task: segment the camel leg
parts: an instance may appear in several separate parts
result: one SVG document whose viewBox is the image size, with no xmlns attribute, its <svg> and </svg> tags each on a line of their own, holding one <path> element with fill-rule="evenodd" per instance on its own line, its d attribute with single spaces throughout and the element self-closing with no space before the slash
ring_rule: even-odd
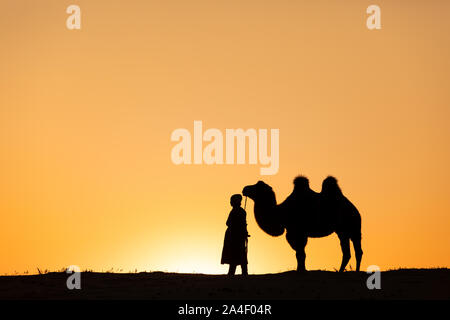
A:
<svg viewBox="0 0 450 320">
<path fill-rule="evenodd" d="M 361 236 L 360 236 L 350 239 L 352 240 L 355 253 L 356 261 L 357 262 L 356 267 L 356 271 L 359 272 L 360 270 L 360 266 L 362 258 L 363 252 L 361 246 Z"/>
<path fill-rule="evenodd" d="M 297 265 L 297 270 L 298 272 L 302 272 L 306 271 L 305 264 L 306 255 L 305 252 L 305 247 L 307 243 L 307 237 L 305 237 L 299 239 L 296 248 L 296 255 L 298 266 Z"/>
<path fill-rule="evenodd" d="M 342 235 L 340 236 L 339 236 L 342 253 L 343 254 L 341 266 L 339 272 L 343 272 L 350 259 L 351 255 L 350 250 L 350 241 L 348 237 L 343 235 Z"/>
</svg>

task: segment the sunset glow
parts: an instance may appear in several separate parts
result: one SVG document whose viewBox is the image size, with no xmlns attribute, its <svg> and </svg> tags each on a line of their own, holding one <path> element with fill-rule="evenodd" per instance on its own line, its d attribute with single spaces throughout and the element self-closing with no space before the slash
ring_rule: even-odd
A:
<svg viewBox="0 0 450 320">
<path fill-rule="evenodd" d="M 320 191 L 322 180 L 329 174 L 336 176 L 345 195 L 356 205 L 362 216 L 363 271 L 370 265 L 378 265 L 382 270 L 401 267 L 448 267 L 450 263 L 450 169 L 450 37 L 450 1 L 376 1 L 382 9 L 382 30 L 367 30 L 365 10 L 373 1 L 138 1 L 33 1 L 4 1 L 0 14 L 0 205 L 0 274 L 37 273 L 37 269 L 59 270 L 70 265 L 92 270 L 153 271 L 224 274 L 228 269 L 220 260 L 231 194 L 240 193 L 243 187 L 261 180 L 272 186 L 280 203 L 292 192 L 294 176 L 304 173 L 310 180 L 312 189 Z M 176 165 L 171 160 L 173 130 L 183 127 L 192 131 L 195 120 L 202 121 L 204 128 L 231 129 L 279 129 L 279 168 L 275 175 L 261 175 L 262 164 Z M 249 199 L 246 206 L 249 237 L 249 273 L 273 273 L 296 269 L 295 253 L 283 237 L 272 238 L 257 227 L 253 214 L 253 202 Z M 337 235 L 308 241 L 306 268 L 333 270 L 340 266 L 341 252 Z M 82 30 L 66 29 L 67 7 L 75 2 L 82 8 Z M 349 265 L 356 266 L 353 253 Z"/>
</svg>

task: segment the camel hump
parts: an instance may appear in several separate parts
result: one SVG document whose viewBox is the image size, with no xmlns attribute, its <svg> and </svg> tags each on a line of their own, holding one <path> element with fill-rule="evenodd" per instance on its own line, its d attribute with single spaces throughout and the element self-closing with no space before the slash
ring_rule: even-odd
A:
<svg viewBox="0 0 450 320">
<path fill-rule="evenodd" d="M 294 184 L 294 189 L 297 190 L 305 190 L 309 189 L 309 181 L 307 177 L 303 176 L 300 175 L 295 178 L 293 182 Z"/>
<path fill-rule="evenodd" d="M 327 176 L 329 177 L 325 178 L 322 184 L 322 188 L 321 193 L 322 194 L 326 196 L 341 196 L 343 195 L 341 190 L 338 184 L 338 182 L 336 178 L 332 176 Z"/>
</svg>

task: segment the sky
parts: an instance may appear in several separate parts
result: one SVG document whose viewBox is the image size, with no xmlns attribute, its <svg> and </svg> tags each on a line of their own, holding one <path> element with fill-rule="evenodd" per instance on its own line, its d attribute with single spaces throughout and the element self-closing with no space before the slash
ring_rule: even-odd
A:
<svg viewBox="0 0 450 320">
<path fill-rule="evenodd" d="M 320 191 L 322 180 L 329 174 L 336 176 L 345 195 L 358 207 L 362 217 L 363 270 L 374 264 L 383 270 L 402 267 L 448 267 L 450 263 L 450 169 L 450 59 L 450 2 L 437 0 L 389 1 L 294 1 L 290 0 L 244 1 L 169 1 L 3 0 L 0 12 L 0 274 L 37 273 L 37 269 L 58 270 L 74 264 L 85 270 L 193 272 L 219 274 L 228 270 L 220 261 L 230 196 L 261 179 L 272 186 L 280 203 L 292 192 L 292 179 L 300 173 L 309 177 L 312 189 Z M 184 128 L 194 133 L 194 121 L 202 121 L 203 129 L 215 128 L 225 134 L 226 129 L 279 129 L 279 171 L 273 175 L 260 175 L 260 164 L 175 165 L 171 159 L 173 130 Z M 257 227 L 253 214 L 253 200 L 248 200 L 246 207 L 249 234 L 249 272 L 255 274 L 280 272 L 295 269 L 296 259 L 284 236 L 273 238 Z M 325 238 L 310 239 L 306 248 L 306 269 L 336 270 L 340 266 L 341 252 L 336 234 Z M 381 30 L 368 30 L 366 8 L 374 3 L 381 7 Z M 81 9 L 81 30 L 68 30 L 66 7 L 76 3 Z M 348 269 L 356 266 L 353 253 Z"/>
</svg>

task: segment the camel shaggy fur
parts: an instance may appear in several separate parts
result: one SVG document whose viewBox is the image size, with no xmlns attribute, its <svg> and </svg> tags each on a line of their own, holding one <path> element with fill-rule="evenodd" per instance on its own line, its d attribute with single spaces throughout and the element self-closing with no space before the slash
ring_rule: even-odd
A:
<svg viewBox="0 0 450 320">
<path fill-rule="evenodd" d="M 305 248 L 308 238 L 314 238 L 325 237 L 335 232 L 339 237 L 342 253 L 342 261 L 339 271 L 343 272 L 351 257 L 350 248 L 350 240 L 352 241 L 356 258 L 356 271 L 359 271 L 363 252 L 361 248 L 361 217 L 357 209 L 343 194 L 336 179 L 330 175 L 323 181 L 322 190 L 318 193 L 310 189 L 308 179 L 303 176 L 299 176 L 294 179 L 294 190 L 281 204 L 277 204 L 275 193 L 271 187 L 262 181 L 244 188 L 242 193 L 254 201 L 254 212 L 255 218 L 260 228 L 271 236 L 281 236 L 286 229 L 286 238 L 290 246 L 296 251 L 297 265 L 297 271 L 305 271 Z"/>
</svg>

